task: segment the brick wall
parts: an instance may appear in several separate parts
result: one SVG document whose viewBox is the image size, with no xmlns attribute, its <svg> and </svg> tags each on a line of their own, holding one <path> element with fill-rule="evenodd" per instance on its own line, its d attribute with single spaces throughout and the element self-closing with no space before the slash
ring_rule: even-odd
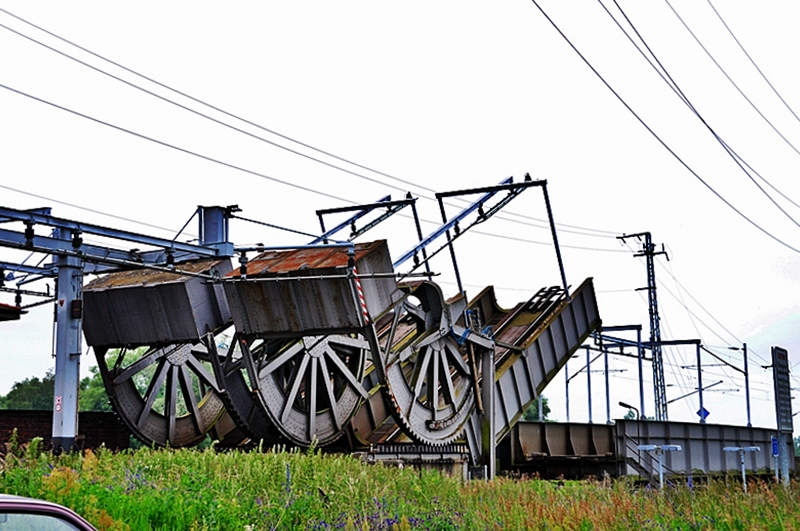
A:
<svg viewBox="0 0 800 531">
<path fill-rule="evenodd" d="M 129 447 L 129 431 L 113 412 L 79 412 L 77 444 L 79 448 L 96 448 L 104 444 L 108 448 L 114 450 L 121 450 Z M 0 453 L 5 453 L 5 444 L 9 439 L 15 427 L 18 431 L 18 439 L 20 443 L 28 442 L 35 437 L 43 437 L 45 448 L 51 448 L 52 428 L 52 411 L 27 410 L 0 410 Z"/>
</svg>

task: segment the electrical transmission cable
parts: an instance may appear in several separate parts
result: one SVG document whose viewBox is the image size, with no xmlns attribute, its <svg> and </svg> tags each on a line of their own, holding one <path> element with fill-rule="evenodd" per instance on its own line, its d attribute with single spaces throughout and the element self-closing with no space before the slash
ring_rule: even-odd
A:
<svg viewBox="0 0 800 531">
<path fill-rule="evenodd" d="M 387 178 L 435 194 L 434 189 L 380 171 L 318 148 L 246 119 L 178 90 L 105 57 L 24 19 L 0 7 L 0 11 L 32 27 L 95 57 L 181 96 L 242 122 L 316 152 L 353 166 Z M 174 101 L 107 72 L 2 24 L 2 28 L 76 62 L 159 99 L 177 106 L 189 112 L 281 149 L 359 178 L 404 192 L 405 189 L 322 160 L 299 151 L 241 129 Z M 561 231 L 596 237 L 612 237 L 616 232 L 558 223 L 563 227 Z M 533 225 L 508 218 L 504 215 L 497 215 L 498 219 L 529 225 L 539 228 L 549 228 L 544 220 L 509 211 L 508 215 L 537 222 L 540 225 Z M 419 194 L 426 199 L 436 201 L 433 197 Z M 468 200 L 455 198 L 464 202 Z"/>
<path fill-rule="evenodd" d="M 6 185 L 0 184 L 0 188 L 24 195 L 41 199 L 54 203 L 89 212 L 96 214 L 113 218 L 164 231 L 174 234 L 175 230 L 164 227 L 117 215 L 82 206 L 76 204 L 63 201 L 11 187 Z"/>
<path fill-rule="evenodd" d="M 0 87 L 14 93 L 91 121 L 140 138 L 213 163 L 271 181 L 328 198 L 351 204 L 356 204 L 355 202 L 332 194 L 270 176 L 263 173 L 248 169 L 208 156 L 148 136 L 101 120 L 27 93 L 0 83 Z"/>
<path fill-rule="evenodd" d="M 107 122 L 57 104 L 0 83 L 1 88 L 68 113 L 131 135 L 219 165 L 297 189 L 346 203 L 356 205 L 356 202 L 345 198 L 277 178 L 202 154 Z M 489 233 L 476 230 L 470 232 L 484 236 L 528 243 L 544 245 L 551 245 L 550 243 L 524 239 L 505 235 Z M 619 250 L 584 247 L 561 244 L 560 247 L 581 250 L 607 252 L 619 252 Z M 438 226 L 440 223 L 420 218 L 420 221 Z"/>
<path fill-rule="evenodd" d="M 637 50 L 661 78 L 702 123 L 733 160 L 754 184 L 770 201 L 774 206 L 798 227 L 800 228 L 800 223 L 796 220 L 782 207 L 775 200 L 753 177 L 748 170 L 753 168 L 724 141 L 703 117 L 680 88 L 645 40 L 636 27 L 616 0 L 612 0 L 638 38 L 658 65 L 654 64 L 641 48 L 608 9 L 602 0 L 597 0 L 609 16 Z M 778 190 L 773 185 L 757 172 L 753 171 L 756 175 L 774 189 Z M 784 198 L 786 196 L 779 191 Z"/>
<path fill-rule="evenodd" d="M 728 25 L 710 0 L 706 0 L 731 36 L 752 64 L 776 95 L 798 121 L 800 121 L 800 118 L 772 84 L 747 51 Z"/>
<path fill-rule="evenodd" d="M 689 172 L 727 206 L 754 227 L 774 241 L 800 255 L 800 250 L 774 235 L 754 221 L 726 199 L 718 192 L 684 161 L 635 111 L 605 79 L 591 63 L 577 48 L 555 22 L 549 16 L 540 5 L 537 0 L 530 0 L 579 57 L 623 105 L 658 142 Z"/>
<path fill-rule="evenodd" d="M 669 0 L 665 0 L 666 3 L 687 31 L 725 77 L 746 101 L 773 130 L 796 153 L 800 156 L 800 150 L 785 136 L 781 133 L 778 129 L 763 113 L 749 97 L 743 91 L 711 53 L 675 8 Z"/>
</svg>

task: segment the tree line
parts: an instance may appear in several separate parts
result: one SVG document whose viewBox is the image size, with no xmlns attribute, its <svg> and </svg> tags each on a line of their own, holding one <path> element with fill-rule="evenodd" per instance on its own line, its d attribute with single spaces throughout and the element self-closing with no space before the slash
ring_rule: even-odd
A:
<svg viewBox="0 0 800 531">
<path fill-rule="evenodd" d="M 37 377 L 30 377 L 15 383 L 7 394 L 0 397 L 0 409 L 39 410 L 49 410 L 53 409 L 55 374 L 51 367 L 41 379 Z M 97 367 L 90 367 L 91 375 L 82 379 L 80 383 L 79 394 L 79 411 L 112 411 L 103 382 Z"/>
</svg>

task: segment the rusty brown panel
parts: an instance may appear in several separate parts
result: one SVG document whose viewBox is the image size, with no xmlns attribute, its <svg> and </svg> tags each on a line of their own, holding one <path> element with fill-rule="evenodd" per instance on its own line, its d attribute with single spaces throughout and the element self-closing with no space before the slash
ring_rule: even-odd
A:
<svg viewBox="0 0 800 531">
<path fill-rule="evenodd" d="M 284 281 L 244 282 L 226 283 L 225 290 L 237 328 L 248 334 L 285 334 L 322 333 L 335 330 L 342 331 L 360 329 L 361 309 L 356 303 L 350 279 L 343 277 L 348 260 L 347 250 L 343 248 L 322 248 L 266 252 L 248 264 L 248 274 L 256 278 L 269 278 L 310 276 L 308 280 L 291 278 Z M 372 273 L 393 274 L 388 247 L 384 240 L 356 245 L 355 264 L 360 277 L 360 282 L 366 304 L 371 316 L 378 317 L 402 297 L 393 276 L 376 278 L 368 277 Z M 240 277 L 239 270 L 234 270 L 225 277 L 232 280 Z M 329 278 L 337 275 L 342 278 Z"/>
<path fill-rule="evenodd" d="M 572 448 L 572 455 L 577 456 L 586 456 L 593 455 L 592 448 L 591 429 L 591 425 L 579 424 L 569 424 L 568 426 L 570 441 Z"/>
<path fill-rule="evenodd" d="M 569 442 L 568 430 L 568 426 L 564 424 L 546 423 L 542 424 L 544 428 L 547 451 L 550 456 L 567 456 L 572 455 Z"/>
<path fill-rule="evenodd" d="M 604 455 L 609 456 L 614 454 L 614 427 L 611 425 L 592 425 L 592 437 L 596 455 Z"/>
<path fill-rule="evenodd" d="M 247 263 L 247 276 L 267 276 L 304 271 L 325 269 L 346 268 L 348 264 L 348 252 L 346 248 L 338 247 L 322 247 L 318 248 L 307 248 L 291 250 L 267 251 L 257 256 Z M 374 252 L 380 252 L 384 248 L 388 251 L 386 240 L 378 240 L 373 242 L 367 242 L 355 244 L 355 258 L 356 264 L 370 254 Z M 226 276 L 237 279 L 241 273 L 236 269 Z M 391 266 L 387 271 L 381 272 L 392 272 Z"/>
<path fill-rule="evenodd" d="M 541 456 L 547 454 L 547 449 L 544 443 L 544 435 L 545 429 L 543 423 L 537 423 L 523 422 L 516 425 L 513 433 L 516 435 L 516 442 L 523 458 L 527 458 L 533 456 Z"/>
</svg>

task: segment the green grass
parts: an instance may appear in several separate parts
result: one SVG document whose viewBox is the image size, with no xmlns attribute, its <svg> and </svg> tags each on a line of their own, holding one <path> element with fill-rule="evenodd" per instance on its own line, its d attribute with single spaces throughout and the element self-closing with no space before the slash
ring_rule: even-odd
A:
<svg viewBox="0 0 800 531">
<path fill-rule="evenodd" d="M 800 529 L 800 501 L 797 484 L 790 489 L 755 481 L 746 496 L 735 477 L 692 488 L 682 486 L 663 490 L 637 489 L 626 482 L 568 482 L 556 484 L 540 480 L 504 478 L 466 483 L 436 473 L 365 464 L 350 456 L 326 455 L 316 452 L 230 452 L 142 449 L 115 454 L 104 450 L 56 457 L 40 452 L 35 443 L 26 449 L 12 448 L 6 456 L 0 472 L 0 491 L 52 500 L 76 510 L 101 530 L 248 530 L 295 529 L 396 530 L 419 529 L 452 530 L 640 530 L 702 530 Z"/>
</svg>

